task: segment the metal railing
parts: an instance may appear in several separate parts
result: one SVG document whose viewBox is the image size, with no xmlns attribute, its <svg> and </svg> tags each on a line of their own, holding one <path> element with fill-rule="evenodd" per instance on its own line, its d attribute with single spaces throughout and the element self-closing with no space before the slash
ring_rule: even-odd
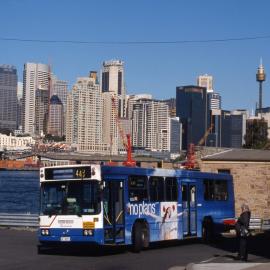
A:
<svg viewBox="0 0 270 270">
<path fill-rule="evenodd" d="M 262 219 L 258 217 L 251 217 L 249 227 L 249 229 L 254 230 L 261 230 L 263 231 L 270 230 L 270 220 L 268 219 Z"/>
<path fill-rule="evenodd" d="M 251 217 L 249 225 L 249 229 L 252 230 L 261 230 L 262 226 L 262 219 L 257 217 Z"/>
<path fill-rule="evenodd" d="M 32 228 L 38 227 L 39 217 L 37 214 L 14 214 L 4 213 L 0 213 L 0 226 L 9 227 L 34 227 Z"/>
</svg>

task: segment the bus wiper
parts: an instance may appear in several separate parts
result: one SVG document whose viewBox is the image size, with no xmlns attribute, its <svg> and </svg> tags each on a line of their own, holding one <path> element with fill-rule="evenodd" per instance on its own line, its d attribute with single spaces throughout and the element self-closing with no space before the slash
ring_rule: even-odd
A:
<svg viewBox="0 0 270 270">
<path fill-rule="evenodd" d="M 47 209 L 43 212 L 46 213 L 49 217 L 49 218 L 53 215 L 55 214 L 55 209 L 51 208 L 52 209 Z"/>
<path fill-rule="evenodd" d="M 46 214 L 50 217 L 53 215 L 57 215 L 59 211 L 60 210 L 54 207 L 50 207 L 50 208 L 45 209 L 44 214 Z"/>
</svg>

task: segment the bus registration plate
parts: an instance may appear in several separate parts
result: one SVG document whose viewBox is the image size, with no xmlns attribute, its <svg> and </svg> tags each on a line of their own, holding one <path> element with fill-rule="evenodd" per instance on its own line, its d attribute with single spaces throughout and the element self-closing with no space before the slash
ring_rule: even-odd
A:
<svg viewBox="0 0 270 270">
<path fill-rule="evenodd" d="M 61 237 L 60 241 L 61 240 L 63 242 L 69 242 L 71 240 L 70 237 Z"/>
</svg>

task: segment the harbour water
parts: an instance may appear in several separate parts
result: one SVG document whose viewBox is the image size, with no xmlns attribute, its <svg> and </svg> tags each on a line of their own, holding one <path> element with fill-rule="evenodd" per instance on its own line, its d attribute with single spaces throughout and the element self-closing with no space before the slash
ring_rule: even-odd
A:
<svg viewBox="0 0 270 270">
<path fill-rule="evenodd" d="M 38 213 L 39 209 L 39 170 L 34 171 L 12 170 L 6 170 L 4 171 L 0 171 L 0 213 L 27 213 L 34 214 Z"/>
</svg>

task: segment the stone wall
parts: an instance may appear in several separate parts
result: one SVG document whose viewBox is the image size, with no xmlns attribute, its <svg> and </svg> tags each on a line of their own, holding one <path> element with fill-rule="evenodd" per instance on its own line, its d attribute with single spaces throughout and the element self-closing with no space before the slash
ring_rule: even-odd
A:
<svg viewBox="0 0 270 270">
<path fill-rule="evenodd" d="M 227 162 L 201 161 L 201 171 L 208 172 L 213 172 L 217 173 L 219 169 L 220 170 L 230 170 L 233 177 L 235 197 L 235 205 L 236 215 L 239 216 L 241 209 L 241 204 L 246 202 L 249 206 L 253 217 L 258 217 L 268 219 L 270 219 L 270 162 Z"/>
</svg>

